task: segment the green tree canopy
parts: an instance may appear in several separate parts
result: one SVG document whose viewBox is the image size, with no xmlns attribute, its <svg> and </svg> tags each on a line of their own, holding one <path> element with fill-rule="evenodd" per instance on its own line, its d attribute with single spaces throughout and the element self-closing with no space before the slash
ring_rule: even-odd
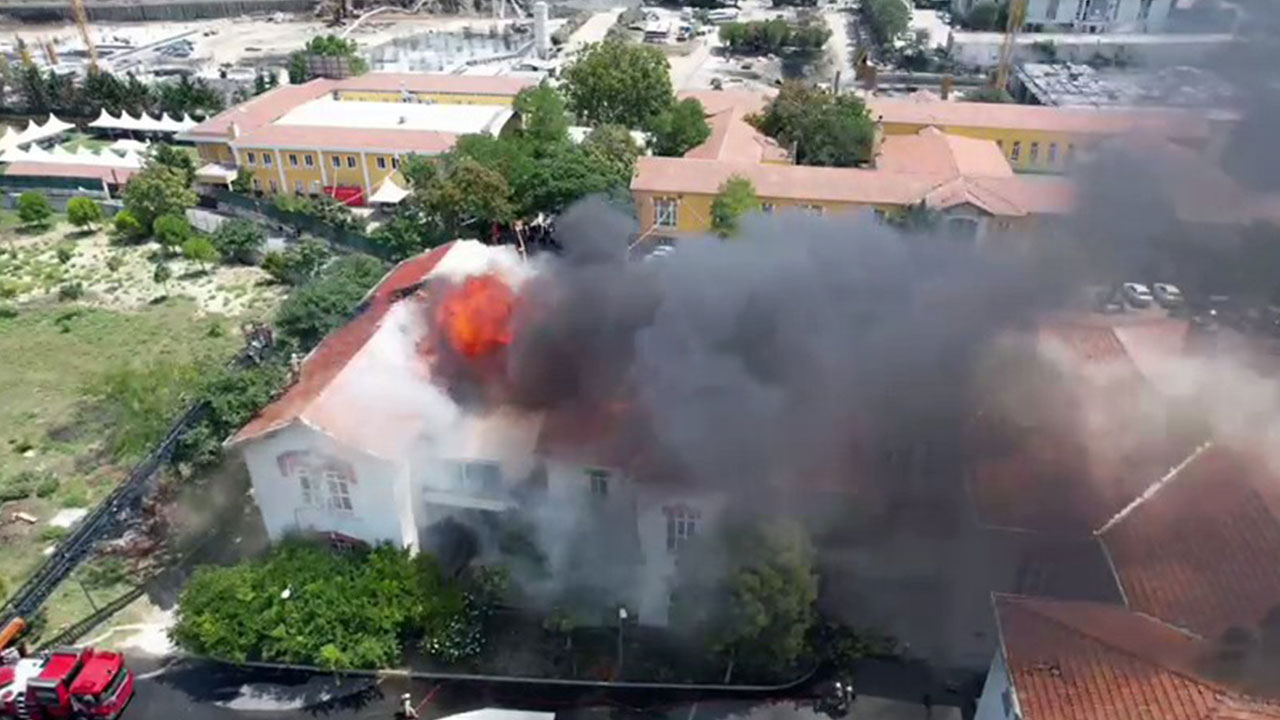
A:
<svg viewBox="0 0 1280 720">
<path fill-rule="evenodd" d="M 407 258 L 442 243 L 447 239 L 443 230 L 433 218 L 424 217 L 406 206 L 397 209 L 396 214 L 377 228 L 371 235 L 371 240 L 386 251 L 386 256 L 395 261 Z"/>
<path fill-rule="evenodd" d="M 208 265 L 217 262 L 219 255 L 211 240 L 206 235 L 197 235 L 186 240 L 181 246 L 183 257 L 199 264 L 202 268 L 207 269 Z"/>
<path fill-rule="evenodd" d="M 910 5 L 904 0 L 861 0 L 860 7 L 862 19 L 875 43 L 882 48 L 888 46 L 908 29 L 911 16 Z"/>
<path fill-rule="evenodd" d="M 265 241 L 265 235 L 258 223 L 242 218 L 232 218 L 222 223 L 213 233 L 212 242 L 215 248 L 225 260 L 252 265 Z"/>
<path fill-rule="evenodd" d="M 142 226 L 133 213 L 128 210 L 121 210 L 113 217 L 112 222 L 115 233 L 122 238 L 129 239 L 133 239 L 142 235 Z"/>
<path fill-rule="evenodd" d="M 53 213 L 53 209 L 43 194 L 33 191 L 27 191 L 20 195 L 17 202 L 17 209 L 19 218 L 25 225 L 41 227 L 48 225 Z"/>
<path fill-rule="evenodd" d="M 995 2 L 988 0 L 984 0 L 973 5 L 964 17 L 964 24 L 968 29 L 982 31 L 994 31 L 1003 29 L 998 25 L 1001 13 L 999 5 Z"/>
<path fill-rule="evenodd" d="M 162 143 L 152 149 L 151 159 L 154 163 L 171 168 L 182 173 L 188 187 L 194 180 L 194 176 L 197 168 L 192 154 L 181 148 Z"/>
<path fill-rule="evenodd" d="M 167 283 L 172 277 L 172 270 L 166 262 L 157 262 L 153 271 L 153 282 L 160 284 L 167 294 Z"/>
<path fill-rule="evenodd" d="M 738 175 L 733 175 L 721 185 L 718 193 L 713 200 L 711 208 L 711 226 L 722 238 L 735 234 L 742 216 L 758 207 L 759 203 L 754 187 L 750 180 Z"/>
<path fill-rule="evenodd" d="M 652 148 L 654 153 L 658 155 L 678 157 L 705 141 L 710 135 L 710 128 L 705 119 L 705 111 L 699 100 L 692 98 L 687 98 L 674 103 L 655 120 L 652 126 L 653 131 Z"/>
<path fill-rule="evenodd" d="M 153 224 L 153 233 L 158 241 L 167 252 L 174 252 L 178 250 L 192 237 L 193 229 L 184 216 L 177 214 L 165 214 L 156 218 Z"/>
<path fill-rule="evenodd" d="M 368 255 L 352 254 L 333 261 L 314 279 L 298 288 L 283 302 L 277 312 L 274 323 L 282 339 L 293 342 L 303 349 L 311 348 L 330 332 L 345 323 L 350 317 L 363 297 L 373 288 L 386 272 L 386 264 Z"/>
<path fill-rule="evenodd" d="M 655 119 L 670 106 L 673 96 L 668 64 L 664 55 L 655 48 L 613 40 L 589 46 L 564 72 L 564 90 L 568 98 L 570 108 L 580 121 L 593 126 L 608 123 L 621 125 L 628 128 L 649 128 Z"/>
<path fill-rule="evenodd" d="M 132 177 L 125 187 L 123 195 L 125 208 L 137 220 L 144 232 L 150 232 L 155 220 L 162 215 L 181 215 L 196 203 L 196 195 L 190 188 L 182 171 L 153 161 Z"/>
<path fill-rule="evenodd" d="M 776 54 L 784 51 L 797 52 L 814 52 L 824 47 L 831 34 L 830 30 L 823 21 L 806 21 L 794 24 L 780 18 L 765 20 L 727 23 L 720 26 L 719 35 L 722 42 L 731 52 L 743 54 Z"/>
<path fill-rule="evenodd" d="M 507 223 L 514 218 L 510 186 L 501 173 L 484 165 L 467 154 L 447 159 L 434 181 L 428 185 L 421 196 L 423 209 L 431 216 L 439 218 L 444 227 L 453 229 L 456 235 L 468 227 L 472 234 L 483 234 L 490 223 Z"/>
<path fill-rule="evenodd" d="M 799 82 L 784 83 L 779 93 L 759 115 L 752 118 L 753 123 L 765 134 L 777 140 L 784 148 L 793 149 L 797 163 L 807 165 L 849 167 L 869 160 L 875 132 L 875 127 L 862 100 L 850 94 L 835 95 L 830 92 Z"/>
<path fill-rule="evenodd" d="M 528 139 L 540 143 L 556 143 L 569 140 L 568 131 L 570 125 L 566 102 L 558 90 L 545 83 L 523 90 L 515 97 L 513 107 L 522 116 L 524 133 Z"/>
<path fill-rule="evenodd" d="M 103 214 L 99 204 L 90 198 L 82 196 L 77 196 L 68 200 L 66 207 L 68 220 L 78 228 L 89 229 L 95 224 L 102 221 Z"/>
<path fill-rule="evenodd" d="M 591 131 L 584 140 L 582 147 L 601 166 L 609 169 L 620 187 L 624 187 L 628 185 L 634 172 L 636 161 L 642 151 L 629 131 L 620 125 L 607 124 L 598 126 Z"/>
</svg>

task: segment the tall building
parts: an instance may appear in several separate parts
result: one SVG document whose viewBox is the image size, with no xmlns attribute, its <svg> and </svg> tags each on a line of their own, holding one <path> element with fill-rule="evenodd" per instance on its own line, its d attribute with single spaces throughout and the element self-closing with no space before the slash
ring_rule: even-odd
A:
<svg viewBox="0 0 1280 720">
<path fill-rule="evenodd" d="M 1072 31 L 1092 33 L 1111 32 L 1159 32 L 1163 30 L 1173 4 L 1173 0 L 1028 0 L 1024 29 L 1035 31 Z M 965 14 L 982 0 L 952 0 L 953 13 Z"/>
</svg>

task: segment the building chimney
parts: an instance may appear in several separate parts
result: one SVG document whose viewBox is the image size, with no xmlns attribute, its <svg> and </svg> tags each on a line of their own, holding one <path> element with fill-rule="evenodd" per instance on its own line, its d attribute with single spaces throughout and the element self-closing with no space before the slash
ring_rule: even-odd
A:
<svg viewBox="0 0 1280 720">
<path fill-rule="evenodd" d="M 534 42 L 534 52 L 537 57 L 544 60 L 550 57 L 551 43 L 548 27 L 549 20 L 548 13 L 548 6 L 546 0 L 538 0 L 533 4 Z"/>
<path fill-rule="evenodd" d="M 240 138 L 241 133 L 239 125 L 233 120 L 229 125 L 228 131 L 229 137 L 233 140 Z"/>
</svg>

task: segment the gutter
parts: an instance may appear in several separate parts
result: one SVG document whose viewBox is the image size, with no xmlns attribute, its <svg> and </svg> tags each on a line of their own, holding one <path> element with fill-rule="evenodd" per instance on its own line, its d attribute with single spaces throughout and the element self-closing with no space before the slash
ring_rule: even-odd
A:
<svg viewBox="0 0 1280 720">
<path fill-rule="evenodd" d="M 1150 485 L 1147 489 L 1098 529 L 1093 532 L 1093 536 L 1101 536 L 1125 518 L 1145 502 L 1156 495 L 1162 488 L 1177 477 L 1177 475 L 1214 445 L 1210 440 L 1199 446 L 1186 458 L 1158 480 Z"/>
</svg>

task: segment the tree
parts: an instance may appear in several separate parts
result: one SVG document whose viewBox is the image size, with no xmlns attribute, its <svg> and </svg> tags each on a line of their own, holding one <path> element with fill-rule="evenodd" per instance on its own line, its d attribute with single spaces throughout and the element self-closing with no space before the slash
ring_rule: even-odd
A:
<svg viewBox="0 0 1280 720">
<path fill-rule="evenodd" d="M 1000 9 L 996 2 L 984 0 L 973 5 L 964 18 L 964 26 L 971 30 L 984 31 L 994 31 L 1003 29 L 998 24 L 1000 13 Z"/>
<path fill-rule="evenodd" d="M 242 194 L 249 194 L 252 190 L 252 184 L 253 174 L 244 168 L 238 168 L 236 175 L 230 182 L 230 189 L 234 192 Z"/>
<path fill-rule="evenodd" d="M 441 243 L 446 238 L 441 229 L 434 221 L 422 218 L 408 209 L 400 210 L 390 219 L 377 228 L 370 237 L 373 243 L 382 248 L 390 259 L 397 261 L 412 256 Z"/>
<path fill-rule="evenodd" d="M 192 237 L 193 229 L 184 216 L 176 214 L 165 214 L 156 218 L 153 224 L 153 233 L 156 239 L 167 253 L 171 254 L 180 250 L 184 244 Z"/>
<path fill-rule="evenodd" d="M 665 156 L 679 156 L 706 141 L 710 134 L 710 128 L 706 122 L 704 109 L 699 100 L 692 98 L 687 98 L 675 103 L 655 120 L 652 126 L 653 132 L 652 149 L 655 154 Z"/>
<path fill-rule="evenodd" d="M 736 233 L 741 216 L 758 207 L 758 201 L 753 184 L 745 177 L 734 175 L 722 184 L 712 203 L 711 210 L 711 227 L 722 237 L 728 237 Z"/>
<path fill-rule="evenodd" d="M 283 340 L 290 341 L 305 349 L 311 348 L 330 332 L 345 323 L 361 300 L 386 272 L 386 265 L 375 258 L 365 255 L 354 254 L 342 257 L 329 264 L 318 277 L 295 290 L 279 307 L 274 324 Z"/>
<path fill-rule="evenodd" d="M 84 392 L 98 414 L 107 421 L 103 426 L 108 428 L 107 447 L 116 461 L 131 461 L 145 455 L 166 433 L 173 418 L 191 398 L 191 389 L 196 386 L 206 363 L 159 360 L 151 363 L 125 363 L 111 368 L 89 383 Z M 166 284 L 168 266 L 162 263 L 156 266 L 156 283 Z"/>
<path fill-rule="evenodd" d="M 203 78 L 192 78 L 184 75 L 174 82 L 162 83 L 155 86 L 155 93 L 159 111 L 179 116 L 185 113 L 196 113 L 206 115 L 216 114 L 224 108 L 225 102 L 221 93 Z"/>
<path fill-rule="evenodd" d="M 284 252 L 270 252 L 263 259 L 262 267 L 276 280 L 293 285 L 300 285 L 316 277 L 331 257 L 328 247 L 322 240 L 308 239 L 292 246 Z"/>
<path fill-rule="evenodd" d="M 75 226 L 89 231 L 94 224 L 102 221 L 102 211 L 98 203 L 87 197 L 79 196 L 69 199 L 66 205 L 67 219 Z"/>
<path fill-rule="evenodd" d="M 881 48 L 885 48 L 908 29 L 911 15 L 910 6 L 903 0 L 861 0 L 860 7 L 863 21 L 870 33 L 873 41 Z"/>
<path fill-rule="evenodd" d="M 171 168 L 181 173 L 185 179 L 185 184 L 189 186 L 194 180 L 196 169 L 196 164 L 191 154 L 182 149 L 162 143 L 154 148 L 151 155 L 151 160 L 156 164 Z"/>
<path fill-rule="evenodd" d="M 585 152 L 592 156 L 601 166 L 609 169 L 620 185 L 628 185 L 634 172 L 635 164 L 642 150 L 626 128 L 618 125 L 607 124 L 598 126 L 591 131 L 584 140 L 582 146 Z"/>
<path fill-rule="evenodd" d="M 141 224 L 133 213 L 127 210 L 121 210 L 113 217 L 113 226 L 116 234 L 120 237 L 126 239 L 133 239 L 141 236 L 143 231 Z"/>
<path fill-rule="evenodd" d="M 181 246 L 183 257 L 199 264 L 203 270 L 207 270 L 209 264 L 217 262 L 219 256 L 217 251 L 210 239 L 202 234 L 187 239 Z"/>
<path fill-rule="evenodd" d="M 167 287 L 167 283 L 172 277 L 172 272 L 167 263 L 161 262 L 156 264 L 153 273 L 153 283 L 161 284 L 166 296 L 168 292 Z"/>
<path fill-rule="evenodd" d="M 181 215 L 187 209 L 195 205 L 196 195 L 190 188 L 182 171 L 151 161 L 143 170 L 132 177 L 125 187 L 123 196 L 125 208 L 138 222 L 144 232 L 151 232 L 154 221 L 162 215 Z"/>
<path fill-rule="evenodd" d="M 17 204 L 18 216 L 23 224 L 33 227 L 45 227 L 49 225 L 53 210 L 48 201 L 43 194 L 33 191 L 29 191 L 21 194 L 18 199 Z"/>
<path fill-rule="evenodd" d="M 499 173 L 464 155 L 450 162 L 450 166 L 423 193 L 424 207 L 455 235 L 468 228 L 473 234 L 482 234 L 490 223 L 505 223 L 514 218 L 510 188 L 506 179 Z"/>
<path fill-rule="evenodd" d="M 862 101 L 851 94 L 835 95 L 827 91 L 798 82 L 784 83 L 779 93 L 759 115 L 751 118 L 756 127 L 788 149 L 792 149 L 798 164 L 847 167 L 870 160 L 875 128 Z"/>
<path fill-rule="evenodd" d="M 215 248 L 225 260 L 246 264 L 253 264 L 265 241 L 265 235 L 260 227 L 252 221 L 240 218 L 233 218 L 222 223 L 213 233 L 212 242 Z"/>
<path fill-rule="evenodd" d="M 695 549 L 688 568 L 681 568 L 681 585 L 677 593 L 676 622 L 704 635 L 707 642 L 738 671 L 755 678 L 768 678 L 787 673 L 808 649 L 808 635 L 814 621 L 817 590 L 813 551 L 804 528 L 790 520 L 774 519 L 745 524 L 728 524 L 714 541 L 714 546 Z M 698 555 L 717 558 L 725 570 L 708 583 Z"/>
<path fill-rule="evenodd" d="M 608 40 L 588 46 L 564 72 L 564 88 L 570 108 L 579 120 L 593 126 L 606 123 L 618 124 L 630 128 L 648 128 L 659 115 L 671 105 L 673 95 L 668 63 L 662 53 L 655 48 L 627 43 L 620 40 Z"/>
<path fill-rule="evenodd" d="M 220 460 L 223 441 L 246 423 L 257 412 L 272 401 L 286 384 L 290 373 L 283 359 L 269 359 L 265 362 L 246 368 L 232 368 L 219 364 L 210 367 L 202 373 L 193 401 L 205 402 L 206 412 L 198 419 L 198 424 L 188 430 L 179 441 L 174 453 L 175 462 L 191 463 L 197 466 L 212 466 Z"/>
<path fill-rule="evenodd" d="M 524 89 L 515 97 L 513 107 L 522 116 L 524 134 L 530 141 L 541 143 L 553 143 L 567 141 L 570 124 L 565 100 L 557 90 L 544 82 L 536 87 Z"/>
</svg>

